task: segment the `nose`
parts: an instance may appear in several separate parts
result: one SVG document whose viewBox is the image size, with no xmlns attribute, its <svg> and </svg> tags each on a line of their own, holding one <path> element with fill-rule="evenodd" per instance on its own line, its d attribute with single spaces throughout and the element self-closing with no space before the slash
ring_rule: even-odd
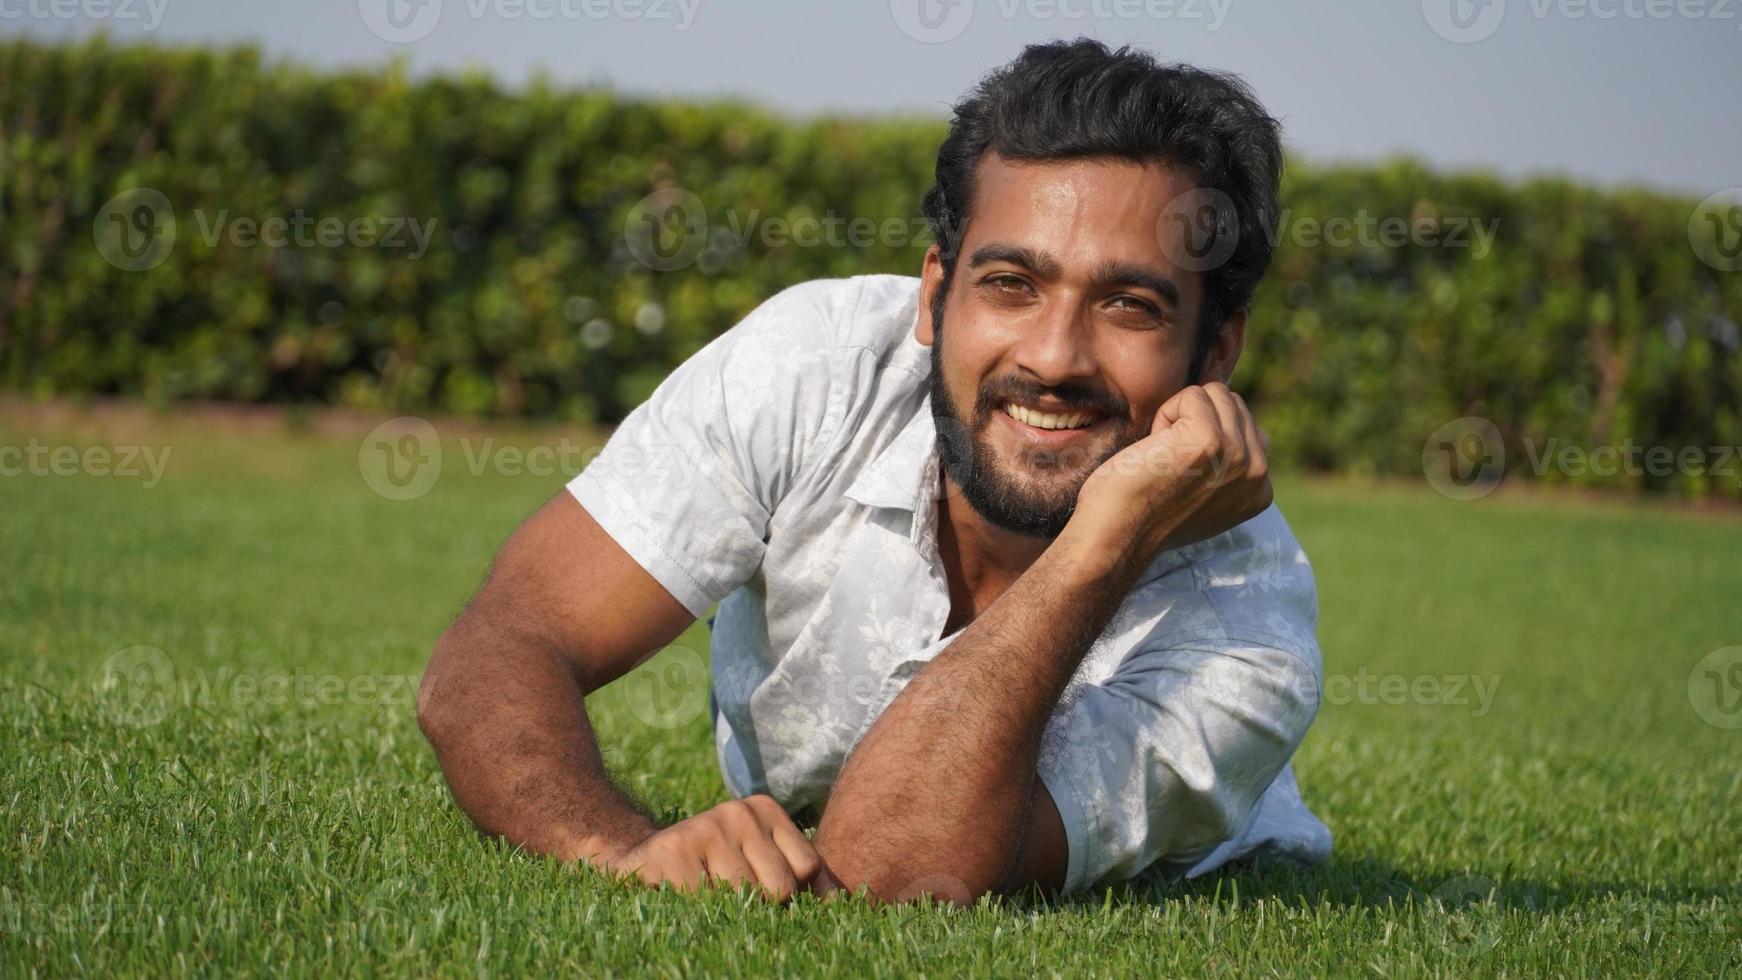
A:
<svg viewBox="0 0 1742 980">
<path fill-rule="evenodd" d="M 1089 324 L 1074 305 L 1061 304 L 1057 308 L 1041 313 L 1026 324 L 1013 351 L 1016 366 L 1033 380 L 1042 385 L 1056 386 L 1093 377 L 1097 372 Z"/>
</svg>

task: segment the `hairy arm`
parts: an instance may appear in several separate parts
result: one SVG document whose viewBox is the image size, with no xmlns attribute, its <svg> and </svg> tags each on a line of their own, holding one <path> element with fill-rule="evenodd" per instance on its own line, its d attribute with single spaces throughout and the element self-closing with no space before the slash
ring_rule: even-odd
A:
<svg viewBox="0 0 1742 980">
<path fill-rule="evenodd" d="M 419 701 L 419 723 L 434 748 L 459 805 L 483 831 L 509 839 L 531 850 L 569 860 L 598 857 L 640 840 L 653 832 L 654 823 L 610 783 L 585 707 L 584 696 L 632 668 L 637 660 L 673 640 L 691 622 L 687 612 L 622 553 L 596 547 L 605 532 L 565 493 L 544 506 L 506 542 L 483 587 L 438 642 L 426 669 Z M 631 607 L 649 615 L 638 623 L 612 611 Z M 590 554 L 591 561 L 564 560 L 577 553 Z"/>
<path fill-rule="evenodd" d="M 1024 574 L 911 680 L 854 750 L 839 778 L 817 833 L 817 845 L 832 879 L 851 889 L 863 884 L 881 898 L 912 898 L 921 890 L 959 900 L 1033 881 L 1057 890 L 1065 874 L 1064 828 L 1035 770 L 1045 723 L 1081 659 L 1127 593 L 1134 572 L 1115 565 L 1102 550 L 1066 531 Z"/>
<path fill-rule="evenodd" d="M 815 839 L 829 878 L 848 890 L 864 887 L 878 897 L 906 899 L 925 891 L 958 900 L 1035 883 L 1055 889 L 1063 882 L 1067 856 L 1059 812 L 1036 774 L 1042 732 L 1069 679 L 1140 573 L 1162 549 L 1216 534 L 1265 509 L 1272 497 L 1260 439 L 1243 403 L 1222 385 L 1188 388 L 1160 408 L 1151 434 L 1106 462 L 1085 483 L 1070 523 L 1035 563 L 949 645 L 919 671 L 877 720 L 842 768 Z"/>
<path fill-rule="evenodd" d="M 663 830 L 610 783 L 586 710 L 583 696 L 619 677 L 675 638 L 694 620 L 687 610 L 630 557 L 568 493 L 559 493 L 508 540 L 481 590 L 439 642 L 426 669 L 419 698 L 418 722 L 432 744 L 458 804 L 482 831 L 563 861 L 584 860 L 646 881 L 692 888 L 710 880 L 759 885 L 773 897 L 787 898 L 816 875 L 816 854 L 779 805 L 765 796 L 729 802 Z"/>
</svg>

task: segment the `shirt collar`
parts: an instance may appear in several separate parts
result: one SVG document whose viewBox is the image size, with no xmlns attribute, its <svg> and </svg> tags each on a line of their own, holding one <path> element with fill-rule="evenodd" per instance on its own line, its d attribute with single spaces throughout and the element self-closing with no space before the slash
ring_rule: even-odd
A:
<svg viewBox="0 0 1742 980">
<path fill-rule="evenodd" d="M 916 411 L 897 435 L 870 464 L 865 467 L 845 492 L 846 497 L 869 506 L 897 508 L 918 514 L 929 510 L 936 500 L 936 481 L 939 475 L 935 431 L 929 390 L 920 400 Z"/>
</svg>

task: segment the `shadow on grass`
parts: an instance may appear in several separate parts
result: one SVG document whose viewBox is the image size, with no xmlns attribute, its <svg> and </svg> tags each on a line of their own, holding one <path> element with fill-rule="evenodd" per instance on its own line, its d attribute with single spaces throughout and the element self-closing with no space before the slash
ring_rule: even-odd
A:
<svg viewBox="0 0 1742 980">
<path fill-rule="evenodd" d="M 1028 896 L 1013 900 L 1027 909 L 1066 909 L 1088 905 L 1160 905 L 1185 899 L 1201 899 L 1244 906 L 1274 899 L 1294 907 L 1383 909 L 1437 900 L 1450 906 L 1489 901 L 1503 909 L 1551 912 L 1612 898 L 1639 899 L 1684 903 L 1742 899 L 1742 885 L 1690 885 L 1655 882 L 1594 881 L 1547 882 L 1508 876 L 1503 872 L 1485 874 L 1479 869 L 1404 869 L 1370 857 L 1307 866 L 1280 861 L 1236 862 L 1192 880 L 1171 879 L 1155 871 L 1060 901 Z"/>
</svg>

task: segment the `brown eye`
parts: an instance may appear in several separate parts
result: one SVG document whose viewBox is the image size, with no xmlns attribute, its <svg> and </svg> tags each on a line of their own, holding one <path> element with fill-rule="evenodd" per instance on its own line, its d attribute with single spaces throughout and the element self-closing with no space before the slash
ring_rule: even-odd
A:
<svg viewBox="0 0 1742 980">
<path fill-rule="evenodd" d="M 1129 312 L 1154 317 L 1159 315 L 1159 311 L 1151 304 L 1136 297 L 1128 295 L 1121 295 L 1113 298 L 1113 303 L 1118 306 L 1122 312 Z"/>
<path fill-rule="evenodd" d="M 989 301 L 1014 305 L 1025 304 L 1036 296 L 1033 286 L 1022 277 L 1012 274 L 999 274 L 995 273 L 980 280 L 978 286 Z"/>
</svg>

